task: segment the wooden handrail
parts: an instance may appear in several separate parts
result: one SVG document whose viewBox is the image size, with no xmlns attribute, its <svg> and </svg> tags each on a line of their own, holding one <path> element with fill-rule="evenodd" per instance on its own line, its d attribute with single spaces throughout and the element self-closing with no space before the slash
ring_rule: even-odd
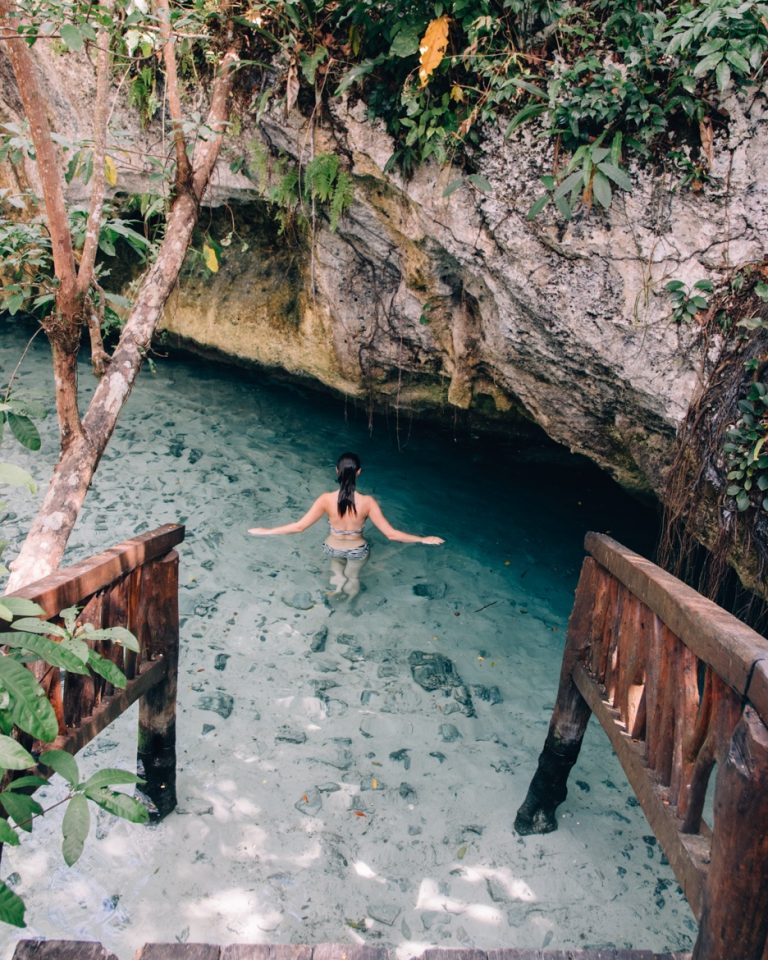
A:
<svg viewBox="0 0 768 960">
<path fill-rule="evenodd" d="M 755 677 L 756 667 L 762 663 L 761 677 L 768 678 L 768 640 L 729 613 L 650 561 L 630 550 L 606 535 L 587 533 L 584 548 L 638 598 L 643 601 L 698 658 L 711 666 L 722 680 L 740 695 L 749 699 L 764 723 L 768 724 L 768 685 Z"/>
<path fill-rule="evenodd" d="M 42 607 L 47 617 L 54 616 L 63 609 L 78 604 L 140 566 L 168 553 L 185 538 L 184 525 L 166 524 L 150 532 L 125 541 L 99 554 L 55 572 L 16 591 L 11 595 L 34 601 Z"/>
<path fill-rule="evenodd" d="M 768 960 L 768 640 L 654 564 L 606 536 L 589 533 L 584 543 L 592 556 L 585 558 L 568 627 L 557 699 L 538 767 L 514 824 L 521 834 L 548 832 L 557 828 L 556 809 L 567 797 L 567 778 L 578 756 L 586 726 L 592 712 L 600 722 L 701 926 L 692 960 Z M 702 820 L 709 782 L 716 769 L 713 829 Z"/>
<path fill-rule="evenodd" d="M 140 702 L 137 765 L 145 781 L 143 791 L 154 804 L 152 814 L 156 820 L 175 808 L 175 719 L 179 634 L 178 605 L 178 555 L 173 548 L 184 539 L 185 527 L 171 523 L 131 539 L 26 586 L 12 595 L 39 603 L 48 619 L 55 618 L 64 608 L 80 607 L 79 621 L 103 628 L 122 626 L 134 632 L 139 644 L 138 654 L 102 638 L 94 641 L 96 652 L 116 663 L 125 675 L 128 684 L 120 692 L 100 676 L 69 673 L 54 666 L 38 675 L 59 722 L 59 736 L 53 746 L 75 753 L 136 700 Z M 12 625 L 1 622 L 0 635 Z"/>
</svg>

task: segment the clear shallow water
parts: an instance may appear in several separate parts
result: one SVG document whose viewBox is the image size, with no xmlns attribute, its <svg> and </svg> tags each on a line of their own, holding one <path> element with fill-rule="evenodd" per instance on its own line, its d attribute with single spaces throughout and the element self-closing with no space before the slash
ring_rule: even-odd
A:
<svg viewBox="0 0 768 960">
<path fill-rule="evenodd" d="M 364 942 L 393 945 L 406 957 L 428 946 L 690 948 L 694 921 L 597 723 L 591 723 L 556 834 L 519 839 L 510 828 L 543 744 L 556 690 L 564 631 L 588 529 L 609 530 L 636 549 L 647 550 L 652 526 L 646 514 L 596 473 L 560 456 L 535 464 L 527 451 L 413 427 L 398 448 L 393 428 L 341 402 L 198 362 L 162 361 L 155 375 L 143 373 L 97 475 L 67 557 L 69 562 L 166 522 L 186 522 L 187 539 L 181 548 L 182 647 L 178 704 L 179 809 L 157 827 L 139 828 L 98 813 L 84 855 L 74 869 L 65 868 L 59 851 L 60 811 L 51 813 L 19 852 L 5 848 L 2 871 L 28 903 L 26 932 L 0 931 L 0 947 L 9 958 L 20 935 L 98 939 L 125 960 L 146 941 L 271 942 Z M 245 528 L 296 519 L 320 491 L 333 488 L 333 462 L 342 449 L 358 450 L 364 462 L 360 488 L 377 496 L 395 527 L 446 537 L 444 548 L 388 543 L 375 531 L 361 595 L 351 604 L 328 602 L 322 523 L 297 537 L 250 539 Z M 423 690 L 412 678 L 408 657 L 415 651 L 445 655 L 472 692 L 474 718 L 453 697 Z M 134 765 L 136 714 L 134 707 L 78 757 L 83 768 Z M 46 346 L 35 346 L 21 374 L 26 394 L 50 396 Z M 42 476 L 55 450 L 55 423 L 44 422 L 44 455 L 28 456 L 5 440 L 0 453 Z M 38 498 L 12 492 L 3 538 L 20 539 Z M 0 380 L 13 368 L 24 341 L 10 328 L 0 331 Z M 46 792 L 50 801 L 61 795 L 55 782 Z"/>
</svg>

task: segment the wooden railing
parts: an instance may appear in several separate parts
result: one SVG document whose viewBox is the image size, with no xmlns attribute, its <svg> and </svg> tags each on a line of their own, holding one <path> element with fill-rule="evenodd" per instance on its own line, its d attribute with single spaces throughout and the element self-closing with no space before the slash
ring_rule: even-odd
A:
<svg viewBox="0 0 768 960">
<path fill-rule="evenodd" d="M 136 635 L 141 650 L 137 655 L 110 641 L 97 641 L 97 652 L 116 663 L 129 680 L 125 689 L 117 690 L 100 676 L 84 676 L 48 666 L 39 676 L 59 722 L 59 737 L 45 748 L 77 752 L 140 697 L 137 766 L 146 783 L 141 789 L 153 803 L 152 816 L 158 820 L 175 807 L 175 719 L 179 632 L 178 607 L 178 555 L 173 548 L 184 539 L 184 526 L 165 525 L 31 584 L 13 594 L 39 603 L 48 618 L 55 618 L 61 610 L 75 606 L 82 608 L 78 620 L 100 628 L 124 626 Z M 7 624 L 1 624 L 0 631 L 9 629 Z"/>
<path fill-rule="evenodd" d="M 585 545 L 591 556 L 584 561 L 569 625 L 556 704 L 537 770 L 514 825 L 521 834 L 556 830 L 555 810 L 567 795 L 566 779 L 577 758 L 586 725 L 592 712 L 600 720 L 700 925 L 692 960 L 768 960 L 768 640 L 646 559 L 604 536 L 588 533 Z M 713 824 L 706 823 L 703 816 L 709 781 L 716 765 Z"/>
</svg>

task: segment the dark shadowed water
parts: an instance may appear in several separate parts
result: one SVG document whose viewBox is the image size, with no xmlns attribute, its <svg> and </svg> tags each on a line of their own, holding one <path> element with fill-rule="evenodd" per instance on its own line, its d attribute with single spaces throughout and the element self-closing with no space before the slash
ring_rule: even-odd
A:
<svg viewBox="0 0 768 960">
<path fill-rule="evenodd" d="M 511 828 L 542 747 L 556 690 L 563 639 L 587 529 L 607 530 L 637 550 L 652 549 L 654 516 L 585 464 L 549 446 L 475 439 L 465 426 L 446 432 L 393 419 L 370 422 L 365 411 L 310 391 L 200 362 L 167 359 L 143 374 L 101 466 L 71 545 L 70 561 L 167 522 L 185 522 L 188 533 L 181 551 L 182 650 L 179 689 L 179 809 L 157 828 L 130 826 L 94 810 L 94 826 L 81 861 L 69 871 L 59 855 L 60 811 L 53 812 L 18 851 L 5 848 L 2 873 L 28 902 L 28 935 L 97 939 L 125 959 L 144 941 L 273 942 L 364 942 L 394 945 L 405 958 L 428 946 L 689 948 L 695 933 L 693 919 L 599 727 L 591 724 L 556 834 L 518 838 Z M 446 537 L 443 548 L 388 543 L 374 530 L 364 590 L 352 604 L 328 601 L 322 523 L 300 536 L 254 540 L 245 530 L 298 518 L 318 493 L 333 487 L 333 461 L 344 448 L 358 451 L 365 465 L 359 488 L 378 497 L 389 520 L 403 530 Z M 136 713 L 131 710 L 82 754 L 82 767 L 134 766 Z M 453 696 L 453 688 L 425 690 L 414 681 L 412 667 L 437 653 L 449 659 L 471 695 L 471 705 Z M 56 446 L 52 416 L 43 423 L 44 451 L 31 456 L 3 441 L 0 457 L 24 464 L 43 484 Z M 43 343 L 34 346 L 21 372 L 23 391 L 50 402 L 50 373 Z M 12 490 L 2 537 L 18 543 L 38 499 Z M 0 366 L 6 379 L 24 344 L 10 327 L 0 334 Z M 19 933 L 0 933 L 7 957 Z M 62 795 L 56 782 L 47 791 L 49 801 Z"/>
</svg>

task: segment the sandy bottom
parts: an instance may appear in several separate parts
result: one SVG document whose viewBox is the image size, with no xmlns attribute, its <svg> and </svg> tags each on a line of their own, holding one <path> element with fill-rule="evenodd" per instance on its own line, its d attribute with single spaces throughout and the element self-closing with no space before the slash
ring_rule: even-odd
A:
<svg viewBox="0 0 768 960">
<path fill-rule="evenodd" d="M 555 834 L 520 839 L 511 828 L 544 740 L 556 690 L 561 650 L 586 529 L 611 527 L 630 538 L 635 504 L 561 456 L 536 464 L 523 452 L 412 432 L 399 453 L 386 423 L 369 432 L 366 417 L 293 388 L 271 386 L 203 365 L 165 361 L 154 377 L 144 374 L 101 467 L 73 542 L 70 561 L 168 521 L 187 522 L 189 536 L 181 548 L 182 645 L 178 713 L 178 809 L 161 824 L 143 829 L 93 810 L 93 829 L 80 862 L 67 870 L 60 854 L 61 807 L 45 818 L 18 850 L 5 848 L 1 874 L 27 902 L 27 931 L 0 931 L 4 959 L 22 936 L 97 939 L 124 960 L 147 941 L 302 943 L 333 941 L 390 945 L 406 958 L 429 946 L 633 947 L 657 950 L 690 948 L 696 930 L 691 914 L 599 726 L 591 724 Z M 293 520 L 332 480 L 332 463 L 344 447 L 360 451 L 365 469 L 359 486 L 379 497 L 389 519 L 402 529 L 445 536 L 445 548 L 390 544 L 374 532 L 363 592 L 353 602 L 329 600 L 320 524 L 300 537 L 258 540 L 245 536 L 246 526 Z M 78 756 L 83 770 L 135 765 L 136 711 L 134 707 Z M 42 480 L 56 443 L 51 417 L 43 425 L 46 455 L 27 457 L 4 441 L 0 457 L 26 464 Z M 14 493 L 1 533 L 12 541 L 21 537 L 36 499 Z M 26 393 L 46 395 L 46 350 L 34 350 L 22 373 Z M 454 672 L 432 691 L 413 677 L 447 662 Z M 10 369 L 21 342 L 9 332 L 0 343 L 2 369 Z M 56 781 L 44 792 L 48 802 L 63 795 Z"/>
</svg>

